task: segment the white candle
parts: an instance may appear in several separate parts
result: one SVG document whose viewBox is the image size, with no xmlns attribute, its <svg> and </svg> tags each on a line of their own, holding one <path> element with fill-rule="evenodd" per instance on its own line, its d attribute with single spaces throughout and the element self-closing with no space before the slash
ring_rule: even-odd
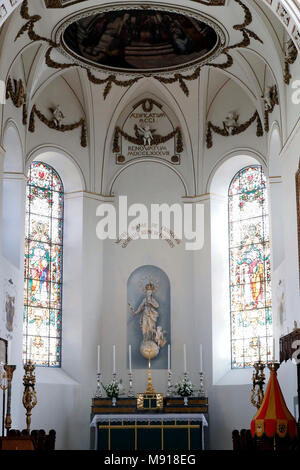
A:
<svg viewBox="0 0 300 470">
<path fill-rule="evenodd" d="M 29 361 L 33 360 L 32 359 L 32 346 L 33 340 L 31 337 L 30 341 L 29 350 Z"/>
<path fill-rule="evenodd" d="M 188 372 L 187 371 L 187 364 L 186 349 L 186 345 L 185 343 L 183 347 L 184 357 L 184 373 Z"/>
<path fill-rule="evenodd" d="M 202 344 L 200 344 L 199 349 L 200 358 L 199 356 L 200 361 L 199 368 L 200 366 L 199 372 L 202 373 L 203 371 L 203 349 Z"/>
<path fill-rule="evenodd" d="M 172 371 L 171 370 L 170 359 L 170 343 L 168 346 L 168 372 Z"/>
<path fill-rule="evenodd" d="M 275 362 L 275 338 L 273 338 L 273 362 Z"/>
<path fill-rule="evenodd" d="M 117 346 L 113 345 L 113 374 L 117 373 L 116 372 L 116 347 Z"/>
<path fill-rule="evenodd" d="M 101 370 L 100 359 L 100 345 L 98 345 L 97 350 L 97 372 L 99 375 Z"/>
<path fill-rule="evenodd" d="M 258 337 L 258 357 L 260 363 L 261 361 L 261 346 L 260 337 Z"/>
<path fill-rule="evenodd" d="M 129 345 L 129 369 L 130 373 L 132 372 L 132 368 L 131 357 L 131 345 Z"/>
</svg>

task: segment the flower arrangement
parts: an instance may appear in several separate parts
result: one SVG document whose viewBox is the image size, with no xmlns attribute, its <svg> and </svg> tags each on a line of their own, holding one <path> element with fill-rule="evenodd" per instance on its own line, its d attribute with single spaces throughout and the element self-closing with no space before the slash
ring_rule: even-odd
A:
<svg viewBox="0 0 300 470">
<path fill-rule="evenodd" d="M 105 385 L 102 382 L 101 384 L 107 395 L 107 397 L 112 398 L 118 398 L 121 393 L 122 395 L 124 388 L 122 382 L 122 378 L 119 383 L 114 379 L 113 378 L 112 382 Z"/>
<path fill-rule="evenodd" d="M 183 397 L 188 397 L 192 395 L 194 390 L 194 386 L 191 381 L 186 375 L 182 380 L 175 385 L 175 389 L 178 394 Z"/>
</svg>

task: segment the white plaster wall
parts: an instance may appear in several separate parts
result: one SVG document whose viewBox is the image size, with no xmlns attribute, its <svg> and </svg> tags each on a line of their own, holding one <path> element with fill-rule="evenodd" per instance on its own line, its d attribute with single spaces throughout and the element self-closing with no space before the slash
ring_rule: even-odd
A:
<svg viewBox="0 0 300 470">
<path fill-rule="evenodd" d="M 101 315 L 101 327 L 99 338 L 103 344 L 103 371 L 106 382 L 110 379 L 112 368 L 112 344 L 117 344 L 117 367 L 124 380 L 127 382 L 127 371 L 126 367 L 127 351 L 126 333 L 127 323 L 127 281 L 130 275 L 137 267 L 148 264 L 157 266 L 163 270 L 170 279 L 171 287 L 171 320 L 172 362 L 177 373 L 174 377 L 175 381 L 179 373 L 183 371 L 183 361 L 182 356 L 183 344 L 187 343 L 189 369 L 193 372 L 192 360 L 191 356 L 196 339 L 194 327 L 193 289 L 186 289 L 186 282 L 192 281 L 193 263 L 193 253 L 185 251 L 183 243 L 172 248 L 163 240 L 149 240 L 131 241 L 126 249 L 109 240 L 104 242 L 103 289 L 103 297 Z M 178 177 L 168 168 L 160 164 L 140 163 L 130 167 L 120 175 L 114 187 L 115 202 L 119 195 L 128 195 L 128 205 L 136 202 L 143 203 L 150 209 L 150 203 L 182 203 L 183 187 Z M 165 393 L 167 385 L 167 371 L 153 370 L 153 378 L 156 389 Z M 145 371 L 137 370 L 135 374 L 135 385 L 136 391 L 144 391 L 146 384 L 146 376 Z"/>
<path fill-rule="evenodd" d="M 282 190 L 284 202 L 284 208 L 281 227 L 284 234 L 284 240 L 285 254 L 284 261 L 280 267 L 280 277 L 285 281 L 285 314 L 286 318 L 281 327 L 280 333 L 286 334 L 287 330 L 291 331 L 294 327 L 294 321 L 298 321 L 298 327 L 300 324 L 300 302 L 299 279 L 298 252 L 297 217 L 295 183 L 295 175 L 297 171 L 299 163 L 299 155 L 300 135 L 299 126 L 294 137 L 280 155 L 282 168 Z M 295 414 L 294 399 L 297 395 L 296 376 L 296 366 L 291 361 L 281 366 L 278 375 L 281 386 L 289 408 Z M 272 291 L 275 297 L 276 292 Z"/>
<path fill-rule="evenodd" d="M 74 122 L 86 112 L 91 130 L 88 149 L 80 148 L 80 129 L 63 134 L 52 131 L 37 120 L 35 134 L 26 133 L 26 152 L 30 161 L 46 150 L 41 159 L 53 165 L 62 176 L 67 194 L 65 204 L 64 271 L 62 370 L 37 369 L 38 404 L 33 413 L 33 428 L 57 429 L 57 449 L 83 449 L 89 447 L 89 422 L 91 399 L 96 387 L 96 349 L 99 342 L 102 347 L 103 380 L 108 381 L 111 376 L 113 343 L 117 345 L 117 371 L 127 384 L 126 353 L 126 285 L 128 277 L 135 268 L 144 264 L 154 264 L 163 269 L 171 280 L 171 312 L 172 358 L 175 382 L 183 368 L 182 345 L 188 344 L 188 366 L 194 383 L 198 384 L 198 345 L 203 344 L 206 381 L 209 399 L 209 444 L 211 449 L 230 449 L 232 429 L 248 428 L 255 409 L 250 405 L 251 371 L 230 371 L 229 352 L 229 313 L 226 264 L 222 243 L 226 241 L 226 217 L 223 210 L 226 203 L 223 199 L 206 193 L 224 194 L 220 182 L 213 187 L 210 183 L 218 167 L 230 156 L 247 152 L 264 164 L 268 159 L 268 138 L 257 138 L 255 123 L 244 133 L 231 139 L 213 135 L 214 147 L 209 150 L 204 146 L 206 119 L 220 125 L 229 110 L 237 109 L 243 123 L 255 111 L 254 102 L 231 79 L 206 113 L 205 99 L 206 87 L 204 69 L 200 79 L 189 83 L 189 99 L 183 94 L 178 84 L 164 86 L 146 78 L 131 88 L 114 87 L 104 102 L 102 95 L 103 88 L 84 82 L 84 110 L 67 82 L 62 77 L 58 78 L 43 92 L 44 81 L 33 98 L 46 114 L 48 108 L 60 102 L 68 122 Z M 190 169 L 184 173 L 190 194 L 205 194 L 194 200 L 205 205 L 205 246 L 200 252 L 186 252 L 182 244 L 172 249 L 163 241 L 135 241 L 124 249 L 110 241 L 101 242 L 96 236 L 96 209 L 106 198 L 82 190 L 108 194 L 114 170 L 104 175 L 103 160 L 115 161 L 111 151 L 111 136 L 120 111 L 146 90 L 162 98 L 173 110 L 185 132 L 186 154 Z M 293 327 L 293 320 L 299 318 L 299 297 L 295 187 L 294 178 L 298 165 L 300 138 L 298 129 L 296 135 L 281 155 L 280 175 L 270 157 L 270 175 L 282 177 L 281 189 L 271 189 L 272 214 L 275 220 L 272 226 L 275 283 L 282 278 L 286 287 L 286 321 L 281 325 L 282 331 Z M 178 177 L 169 168 L 153 163 L 142 163 L 129 168 L 122 173 L 113 186 L 115 196 L 127 194 L 131 202 L 182 202 L 184 188 Z M 22 252 L 20 247 L 18 270 L 1 258 L 0 275 L 16 272 L 19 282 L 18 326 L 10 360 L 18 364 L 13 387 L 13 427 L 24 428 L 26 414 L 21 404 L 22 384 L 21 346 L 23 305 L 22 300 L 23 281 Z M 280 368 L 279 379 L 289 407 L 292 412 L 296 386 L 295 366 L 289 363 Z M 15 28 L 8 31 L 7 40 L 12 44 L 2 52 L 1 79 L 9 72 L 10 60 L 26 42 L 25 36 L 14 44 L 15 31 L 23 23 L 18 16 Z M 291 106 L 291 86 L 287 93 L 287 133 L 291 132 L 299 118 L 299 109 Z M 20 123 L 22 112 L 9 101 L 4 110 L 3 124 L 9 116 Z M 165 371 L 153 371 L 153 378 L 156 389 L 165 393 L 167 376 Z M 145 390 L 146 371 L 135 371 L 135 391 Z M 241 167 L 231 161 L 227 166 L 228 185 L 231 178 Z M 62 12 L 48 11 L 45 36 L 50 34 L 52 18 Z M 53 154 L 53 149 L 64 150 L 72 164 L 62 163 L 64 157 Z M 16 235 L 22 241 L 24 235 L 21 216 L 16 226 Z M 218 87 L 212 73 L 208 103 Z M 29 83 L 38 86 L 38 74 L 34 65 Z M 10 71 L 13 77 L 23 76 L 20 64 Z M 22 143 L 25 149 L 25 127 L 19 126 Z M 273 116 L 279 120 L 283 115 L 277 106 Z M 192 160 L 195 165 L 195 177 L 190 171 Z M 245 70 L 244 81 L 252 86 Z M 239 6 L 236 10 L 239 20 L 242 14 Z M 271 146 L 270 155 L 279 150 Z M 294 64 L 293 71 L 296 76 L 298 64 Z M 44 80 L 50 71 L 44 70 Z M 236 39 L 241 34 L 235 30 Z M 0 231 L 5 236 L 5 226 Z M 282 200 L 280 213 L 278 206 Z M 274 59 L 273 51 L 269 58 Z"/>
<path fill-rule="evenodd" d="M 217 383 L 213 376 L 213 352 L 217 354 L 213 341 L 213 337 L 218 320 L 212 313 L 223 305 L 213 307 L 219 293 L 218 288 L 212 288 L 213 274 L 219 270 L 218 260 L 212 261 L 212 250 L 211 245 L 218 236 L 217 232 L 211 233 L 211 215 L 216 213 L 217 203 L 208 196 L 199 199 L 205 206 L 205 245 L 202 251 L 194 253 L 185 251 L 182 244 L 172 250 L 164 241 L 135 241 L 124 249 L 110 241 L 101 242 L 97 239 L 95 231 L 97 221 L 96 209 L 102 199 L 89 193 L 78 193 L 66 196 L 65 213 L 65 259 L 63 335 L 63 366 L 61 371 L 37 369 L 37 387 L 39 403 L 33 413 L 33 427 L 57 430 L 57 448 L 68 448 L 77 449 L 89 447 L 89 420 L 91 397 L 95 390 L 96 354 L 97 344 L 101 343 L 104 381 L 110 380 L 112 363 L 112 344 L 117 344 L 117 366 L 119 374 L 127 385 L 126 354 L 126 283 L 129 276 L 136 267 L 145 264 L 153 264 L 162 268 L 171 280 L 172 354 L 176 380 L 182 368 L 182 344 L 188 344 L 188 364 L 194 383 L 198 383 L 198 344 L 203 343 L 206 380 L 210 406 L 209 419 L 210 449 L 231 448 L 231 431 L 235 428 L 248 428 L 255 410 L 249 404 L 251 371 L 237 371 L 234 381 L 231 377 Z M 167 168 L 160 165 L 141 163 L 126 170 L 117 180 L 114 189 L 115 196 L 127 194 L 130 202 L 182 202 L 183 187 L 178 177 Z M 297 266 L 293 250 L 297 249 L 296 223 L 294 219 L 296 207 L 295 195 L 291 191 L 298 162 L 294 155 L 297 144 L 297 139 L 285 157 L 293 160 L 283 174 L 284 194 L 290 206 L 285 215 L 285 226 L 290 228 L 285 233 L 287 251 L 285 273 L 290 329 L 294 318 L 293 314 L 298 293 Z M 295 367 L 288 363 L 279 370 L 279 378 L 289 406 L 293 412 L 293 398 L 295 394 Z M 14 392 L 14 426 L 24 427 L 24 410 L 19 406 L 22 389 L 21 378 L 16 376 Z M 165 392 L 167 376 L 165 371 L 153 371 L 153 379 L 157 390 Z M 137 371 L 135 378 L 136 391 L 143 391 L 145 387 L 146 371 Z M 227 163 L 231 170 L 239 169 Z M 225 354 L 222 369 L 227 361 Z"/>
<path fill-rule="evenodd" d="M 25 202 L 25 180 L 23 172 L 23 155 L 19 135 L 15 126 L 8 126 L 4 135 L 5 150 L 3 166 L 4 173 L 0 173 L 1 183 L 0 187 L 1 193 L 1 217 L 0 226 L 2 238 L 0 260 L 0 309 L 1 313 L 0 326 L 0 336 L 8 340 L 8 363 L 16 365 L 16 370 L 14 374 L 14 388 L 12 396 L 13 422 L 14 426 L 19 423 L 22 388 L 22 369 L 21 364 L 23 336 L 23 301 L 24 279 L 24 226 Z M 5 283 L 10 279 L 14 282 L 16 294 L 15 313 L 12 332 L 7 331 L 3 317 L 4 315 L 4 289 Z"/>
</svg>

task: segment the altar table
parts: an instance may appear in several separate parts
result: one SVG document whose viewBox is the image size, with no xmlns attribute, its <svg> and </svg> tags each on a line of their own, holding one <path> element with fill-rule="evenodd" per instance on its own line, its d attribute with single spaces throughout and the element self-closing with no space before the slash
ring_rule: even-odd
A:
<svg viewBox="0 0 300 470">
<path fill-rule="evenodd" d="M 204 427 L 208 426 L 207 420 L 203 414 L 197 414 L 193 413 L 187 414 L 155 414 L 99 414 L 94 416 L 90 426 L 95 429 L 95 450 L 136 450 L 147 451 L 160 450 L 195 451 L 204 449 Z"/>
</svg>

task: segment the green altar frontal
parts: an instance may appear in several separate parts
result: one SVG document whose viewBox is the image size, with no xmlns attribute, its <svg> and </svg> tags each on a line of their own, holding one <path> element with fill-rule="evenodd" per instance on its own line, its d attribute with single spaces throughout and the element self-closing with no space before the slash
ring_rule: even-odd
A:
<svg viewBox="0 0 300 470">
<path fill-rule="evenodd" d="M 191 451 L 204 449 L 204 429 L 207 425 L 206 415 L 208 411 L 208 403 L 207 398 L 189 398 L 188 406 L 184 406 L 182 398 L 165 398 L 163 410 L 149 412 L 137 410 L 137 399 L 117 399 L 117 405 L 113 408 L 111 399 L 93 399 L 91 430 L 91 449 L 107 451 L 128 450 L 152 451 L 166 450 Z"/>
</svg>

